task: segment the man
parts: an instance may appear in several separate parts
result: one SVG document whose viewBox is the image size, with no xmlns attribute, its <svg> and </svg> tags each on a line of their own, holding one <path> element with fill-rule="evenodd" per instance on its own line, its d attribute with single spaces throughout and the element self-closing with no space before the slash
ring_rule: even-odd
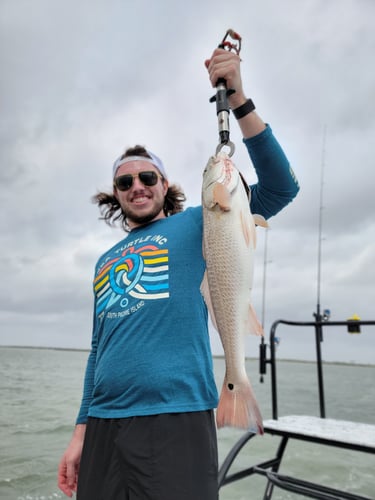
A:
<svg viewBox="0 0 375 500">
<path fill-rule="evenodd" d="M 159 158 L 140 145 L 126 151 L 115 163 L 113 169 L 113 194 L 99 193 L 95 198 L 107 223 L 120 221 L 128 235 L 102 256 L 96 266 L 94 283 L 95 303 L 92 345 L 87 366 L 81 407 L 72 439 L 59 464 L 59 487 L 69 497 L 77 490 L 77 500 L 213 500 L 218 498 L 216 429 L 213 415 L 218 399 L 213 373 L 207 322 L 207 310 L 200 292 L 200 286 L 205 267 L 202 251 L 202 207 L 182 209 L 184 196 L 177 186 L 170 185 L 165 167 Z M 211 58 L 205 62 L 213 87 L 219 78 L 225 78 L 229 87 L 236 90 L 229 98 L 229 104 L 238 122 L 258 177 L 258 184 L 251 186 L 251 210 L 268 218 L 273 216 L 295 197 L 299 188 L 285 156 L 270 129 L 255 112 L 242 87 L 239 56 L 231 52 L 216 48 Z"/>
</svg>

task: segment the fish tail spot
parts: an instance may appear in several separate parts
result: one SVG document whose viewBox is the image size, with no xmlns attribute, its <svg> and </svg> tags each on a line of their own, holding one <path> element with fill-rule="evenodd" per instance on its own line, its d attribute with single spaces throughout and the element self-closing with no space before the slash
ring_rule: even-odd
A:
<svg viewBox="0 0 375 500">
<path fill-rule="evenodd" d="M 230 383 L 228 383 L 228 389 L 232 391 L 234 389 L 234 385 Z"/>
</svg>

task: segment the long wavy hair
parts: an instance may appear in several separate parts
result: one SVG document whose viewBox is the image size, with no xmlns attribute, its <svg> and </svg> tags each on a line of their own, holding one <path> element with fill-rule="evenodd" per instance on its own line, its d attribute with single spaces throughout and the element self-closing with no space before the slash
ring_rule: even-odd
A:
<svg viewBox="0 0 375 500">
<path fill-rule="evenodd" d="M 130 230 L 127 220 L 127 215 L 114 195 L 114 193 L 99 192 L 91 198 L 93 202 L 98 205 L 101 215 L 100 219 L 105 221 L 109 225 L 113 227 L 119 222 L 124 231 L 129 232 Z M 167 217 L 183 211 L 183 207 L 186 197 L 184 193 L 179 186 L 172 184 L 168 188 L 164 201 L 163 211 Z M 146 149 L 143 146 L 138 145 L 127 149 L 120 159 L 130 156 L 143 156 L 150 159 Z"/>
</svg>

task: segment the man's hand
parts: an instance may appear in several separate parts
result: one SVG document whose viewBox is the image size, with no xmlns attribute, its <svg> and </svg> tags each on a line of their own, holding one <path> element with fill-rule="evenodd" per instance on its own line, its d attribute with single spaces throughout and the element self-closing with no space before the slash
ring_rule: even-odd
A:
<svg viewBox="0 0 375 500">
<path fill-rule="evenodd" d="M 216 48 L 210 59 L 205 61 L 205 65 L 208 71 L 211 84 L 214 88 L 217 82 L 220 78 L 224 78 L 226 81 L 227 88 L 235 90 L 235 93 L 230 96 L 228 100 L 231 108 L 234 109 L 240 106 L 246 102 L 246 97 L 243 92 L 240 68 L 240 57 L 236 54 L 227 50 Z"/>
<path fill-rule="evenodd" d="M 214 51 L 210 59 L 205 60 L 205 65 L 208 71 L 211 84 L 214 88 L 219 78 L 224 78 L 226 82 L 227 89 L 233 89 L 236 91 L 228 97 L 229 106 L 233 110 L 241 106 L 246 103 L 247 99 L 243 89 L 240 65 L 241 61 L 239 56 L 235 53 L 217 47 Z M 260 133 L 265 129 L 266 125 L 256 112 L 253 111 L 238 120 L 241 131 L 244 138 L 250 138 Z"/>
<path fill-rule="evenodd" d="M 81 457 L 86 426 L 83 424 L 78 424 L 75 429 L 72 439 L 59 464 L 58 471 L 58 486 L 60 489 L 66 496 L 71 497 L 77 490 L 79 468 Z"/>
</svg>

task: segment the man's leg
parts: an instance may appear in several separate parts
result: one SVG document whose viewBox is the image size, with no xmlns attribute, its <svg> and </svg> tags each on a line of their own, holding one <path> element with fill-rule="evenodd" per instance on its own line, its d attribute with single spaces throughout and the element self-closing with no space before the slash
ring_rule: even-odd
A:
<svg viewBox="0 0 375 500">
<path fill-rule="evenodd" d="M 122 460 L 122 465 L 127 483 L 129 500 L 218 500 L 218 492 L 217 475 L 218 469 L 216 427 L 212 411 L 172 414 L 164 414 L 147 417 L 137 417 L 121 420 L 121 430 L 116 441 Z"/>
<path fill-rule="evenodd" d="M 117 420 L 89 418 L 86 428 L 85 438 L 78 479 L 77 500 L 129 500 L 125 493 L 124 484 L 125 479 L 123 467 L 119 463 L 117 448 L 113 445 L 120 427 Z"/>
</svg>

